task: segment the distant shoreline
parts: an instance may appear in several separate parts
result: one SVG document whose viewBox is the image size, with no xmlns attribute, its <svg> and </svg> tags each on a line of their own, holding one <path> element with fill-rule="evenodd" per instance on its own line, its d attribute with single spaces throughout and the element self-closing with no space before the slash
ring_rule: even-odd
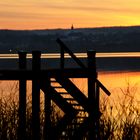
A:
<svg viewBox="0 0 140 140">
<path fill-rule="evenodd" d="M 38 28 L 28 29 L 12 29 L 8 28 L 10 29 L 0 29 L 0 31 L 46 31 L 61 30 L 71 30 L 71 28 L 40 28 L 36 29 Z M 122 25 L 118 26 L 101 26 L 97 27 L 99 26 L 95 27 L 81 27 L 83 28 L 75 27 L 74 30 L 90 29 L 106 29 L 111 28 L 109 29 L 114 28 L 135 28 L 140 27 L 140 25 L 134 25 L 130 26 L 132 25 L 129 26 L 125 25 L 127 26 L 124 25 L 120 26 Z"/>
</svg>

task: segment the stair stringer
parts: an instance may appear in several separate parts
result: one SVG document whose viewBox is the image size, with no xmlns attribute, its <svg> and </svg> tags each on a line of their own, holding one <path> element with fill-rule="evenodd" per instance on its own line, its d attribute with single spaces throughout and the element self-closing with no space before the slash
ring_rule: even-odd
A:
<svg viewBox="0 0 140 140">
<path fill-rule="evenodd" d="M 65 114 L 63 118 L 62 118 L 58 121 L 57 126 L 56 126 L 53 128 L 52 129 L 53 132 L 50 137 L 52 137 L 52 139 L 57 140 L 58 140 L 63 131 L 68 126 L 66 125 L 70 124 L 77 114 L 78 112 L 70 105 L 72 104 L 70 104 L 60 95 L 50 86 L 49 89 L 49 93 L 48 90 L 45 85 L 45 84 L 42 83 L 41 85 L 41 89 L 45 94 L 49 94 L 49 95 L 54 102 L 60 107 Z"/>
</svg>

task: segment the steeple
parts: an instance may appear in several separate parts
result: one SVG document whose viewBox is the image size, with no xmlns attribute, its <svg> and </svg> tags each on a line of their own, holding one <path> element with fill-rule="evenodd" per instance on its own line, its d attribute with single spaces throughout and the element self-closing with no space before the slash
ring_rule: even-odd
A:
<svg viewBox="0 0 140 140">
<path fill-rule="evenodd" d="M 71 30 L 75 29 L 74 28 L 73 24 L 72 23 Z"/>
</svg>

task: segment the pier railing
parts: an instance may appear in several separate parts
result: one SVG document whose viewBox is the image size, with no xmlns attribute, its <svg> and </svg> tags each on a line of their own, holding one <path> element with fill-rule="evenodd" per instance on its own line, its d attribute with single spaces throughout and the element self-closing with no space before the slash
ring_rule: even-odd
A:
<svg viewBox="0 0 140 140">
<path fill-rule="evenodd" d="M 65 57 L 64 59 L 65 53 L 65 52 L 69 54 L 74 61 L 82 68 L 86 68 L 84 64 L 78 59 L 70 49 L 68 49 L 68 48 L 58 37 L 57 41 L 60 46 L 61 50 L 60 52 L 61 56 L 60 60 L 61 58 L 61 65 L 60 65 L 63 70 L 64 68 L 64 63 L 65 65 L 64 61 L 65 63 Z"/>
</svg>

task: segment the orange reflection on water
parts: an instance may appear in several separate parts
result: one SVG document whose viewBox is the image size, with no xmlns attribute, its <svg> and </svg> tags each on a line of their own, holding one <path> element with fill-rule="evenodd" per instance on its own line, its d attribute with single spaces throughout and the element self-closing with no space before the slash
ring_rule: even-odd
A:
<svg viewBox="0 0 140 140">
<path fill-rule="evenodd" d="M 98 78 L 107 89 L 111 92 L 111 96 L 107 97 L 108 98 L 113 99 L 119 96 L 121 96 L 123 95 L 122 91 L 126 91 L 128 87 L 129 87 L 131 94 L 136 96 L 137 101 L 139 101 L 140 103 L 140 72 L 99 72 L 98 74 Z M 16 90 L 17 93 L 18 88 L 17 81 L 0 81 L 0 94 L 6 96 L 4 95 L 9 95 L 11 92 L 11 90 Z M 85 93 L 86 96 L 87 94 L 87 81 L 86 77 L 85 79 L 74 78 L 72 79 L 71 79 L 81 91 Z M 31 84 L 32 83 L 28 84 L 28 91 L 26 92 L 31 92 Z M 105 95 L 105 94 L 101 92 L 101 95 Z M 15 92 L 13 91 L 12 91 L 13 93 Z M 13 86 L 15 85 L 16 87 Z"/>
<path fill-rule="evenodd" d="M 140 72 L 103 72 L 99 73 L 98 77 L 101 82 L 105 85 L 108 90 L 112 93 L 110 97 L 108 97 L 113 99 L 115 98 L 117 99 L 119 95 L 119 98 L 121 98 L 121 96 L 125 93 L 130 92 L 131 96 L 135 96 L 135 98 L 139 103 L 140 101 Z"/>
</svg>

